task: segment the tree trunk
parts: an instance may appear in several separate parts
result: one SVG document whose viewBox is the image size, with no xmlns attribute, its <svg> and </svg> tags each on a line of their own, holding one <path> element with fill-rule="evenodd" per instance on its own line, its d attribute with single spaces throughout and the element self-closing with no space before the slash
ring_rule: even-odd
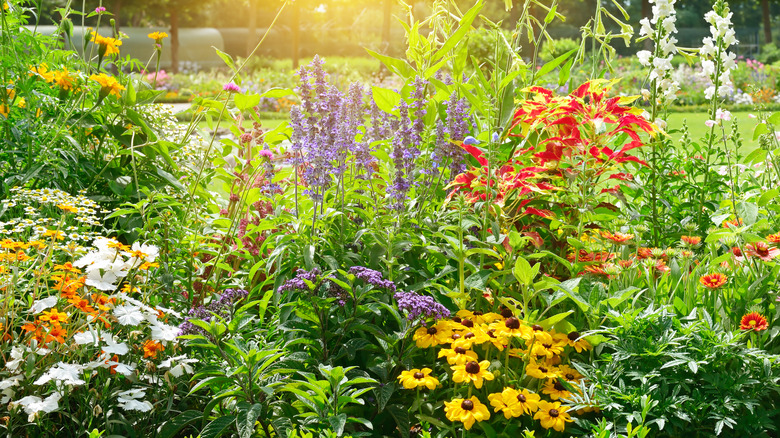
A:
<svg viewBox="0 0 780 438">
<path fill-rule="evenodd" d="M 762 12 L 763 17 L 764 37 L 765 43 L 768 44 L 773 42 L 771 27 L 771 20 L 769 0 L 761 0 Z"/>
<path fill-rule="evenodd" d="M 246 58 L 250 55 L 256 46 L 257 42 L 257 28 L 258 0 L 249 0 L 248 33 L 246 43 Z"/>
<path fill-rule="evenodd" d="M 293 2 L 292 19 L 292 55 L 292 65 L 293 69 L 297 69 L 299 65 L 300 45 L 300 2 Z"/>
<path fill-rule="evenodd" d="M 116 0 L 114 4 L 113 10 L 111 12 L 113 13 L 115 20 L 115 27 L 118 31 L 119 30 L 122 24 L 122 12 L 123 0 Z"/>
<path fill-rule="evenodd" d="M 649 0 L 642 0 L 641 6 L 641 10 L 642 18 L 647 18 L 648 20 L 652 19 L 652 8 Z M 649 51 L 653 49 L 652 45 L 652 41 L 648 38 L 643 41 L 644 49 Z"/>
<path fill-rule="evenodd" d="M 179 41 L 179 25 L 178 20 L 179 20 L 177 8 L 173 6 L 169 8 L 170 16 L 171 45 L 171 70 L 174 74 L 179 72 L 178 63 Z"/>
</svg>

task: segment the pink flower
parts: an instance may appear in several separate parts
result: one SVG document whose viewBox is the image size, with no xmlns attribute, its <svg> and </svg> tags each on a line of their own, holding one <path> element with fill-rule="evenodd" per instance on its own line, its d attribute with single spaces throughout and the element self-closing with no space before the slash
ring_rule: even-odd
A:
<svg viewBox="0 0 780 438">
<path fill-rule="evenodd" d="M 716 120 L 721 120 L 730 121 L 731 119 L 731 113 L 727 110 L 723 110 L 719 108 L 716 112 Z"/>
<path fill-rule="evenodd" d="M 223 90 L 225 91 L 238 93 L 242 92 L 238 85 L 232 82 L 229 82 L 223 86 Z"/>
<path fill-rule="evenodd" d="M 710 128 L 716 125 L 717 123 L 716 121 L 712 120 L 707 120 L 706 122 L 705 120 L 705 125 Z"/>
<path fill-rule="evenodd" d="M 95 9 L 95 12 L 99 14 L 106 11 L 106 8 L 102 6 L 100 6 Z"/>
<path fill-rule="evenodd" d="M 269 150 L 264 149 L 259 151 L 259 156 L 264 157 L 265 157 L 270 160 L 273 158 L 273 153 Z"/>
</svg>

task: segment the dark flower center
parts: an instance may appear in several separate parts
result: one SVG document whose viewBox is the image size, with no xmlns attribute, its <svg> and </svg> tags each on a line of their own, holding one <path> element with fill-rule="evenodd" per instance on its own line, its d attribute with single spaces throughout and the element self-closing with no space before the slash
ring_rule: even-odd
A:
<svg viewBox="0 0 780 438">
<path fill-rule="evenodd" d="M 461 321 L 462 321 L 460 317 L 456 316 L 452 318 L 452 321 L 457 323 L 461 323 Z"/>
<path fill-rule="evenodd" d="M 558 381 L 556 381 L 554 385 L 554 388 L 558 391 L 566 391 L 566 388 Z"/>
<path fill-rule="evenodd" d="M 466 327 L 473 328 L 474 326 L 474 324 L 472 320 L 468 319 L 463 319 L 461 322 L 462 325 Z"/>
<path fill-rule="evenodd" d="M 552 347 L 552 344 L 542 344 L 544 348 L 549 349 Z"/>
<path fill-rule="evenodd" d="M 555 418 L 557 418 L 559 415 L 559 411 L 556 409 L 551 409 L 549 412 L 549 416 Z"/>
<path fill-rule="evenodd" d="M 413 376 L 414 378 L 419 380 L 424 378 L 425 377 L 423 373 L 421 372 L 415 372 Z"/>
<path fill-rule="evenodd" d="M 517 400 L 522 403 L 525 403 L 527 400 L 526 396 L 523 394 L 518 394 L 517 396 Z"/>
<path fill-rule="evenodd" d="M 495 339 L 496 337 L 494 333 L 495 333 L 495 329 L 491 329 L 487 331 L 487 335 L 490 337 Z"/>
<path fill-rule="evenodd" d="M 477 362 L 473 361 L 471 361 L 465 364 L 465 371 L 471 374 L 478 374 L 480 371 L 480 366 Z"/>
<path fill-rule="evenodd" d="M 567 337 L 569 338 L 568 339 L 572 341 L 576 341 L 580 336 L 580 334 L 576 331 L 569 333 Z"/>
<path fill-rule="evenodd" d="M 736 257 L 740 257 L 742 256 L 742 252 L 740 248 L 738 247 L 734 247 L 732 248 L 732 252 Z"/>
<path fill-rule="evenodd" d="M 502 308 L 500 313 L 503 318 L 509 318 L 513 316 L 513 315 L 510 309 L 506 308 Z"/>
<path fill-rule="evenodd" d="M 464 336 L 465 339 L 470 339 L 475 337 L 474 333 L 470 332 L 468 334 L 467 332 Z"/>
<path fill-rule="evenodd" d="M 464 400 L 461 404 L 461 408 L 468 411 L 472 410 L 474 407 L 474 403 L 470 400 Z"/>
<path fill-rule="evenodd" d="M 455 340 L 459 339 L 463 336 L 459 335 L 461 334 L 456 333 L 452 334 L 452 339 Z"/>
<path fill-rule="evenodd" d="M 515 330 L 516 330 L 520 328 L 520 323 L 518 319 L 519 318 L 514 317 L 510 317 L 505 320 L 505 325 L 508 329 Z"/>
<path fill-rule="evenodd" d="M 532 326 L 532 327 L 534 331 L 542 331 L 544 330 L 542 326 L 537 324 L 536 324 Z"/>
<path fill-rule="evenodd" d="M 454 352 L 458 354 L 464 354 L 466 353 L 466 349 L 462 347 L 456 347 L 455 349 L 454 347 Z"/>
<path fill-rule="evenodd" d="M 473 315 L 478 316 L 482 316 L 484 313 L 480 311 L 475 311 L 474 310 Z"/>
<path fill-rule="evenodd" d="M 427 329 L 427 334 L 430 335 L 435 335 L 437 333 L 437 329 L 435 327 L 431 327 Z"/>
<path fill-rule="evenodd" d="M 755 248 L 755 252 L 759 255 L 763 257 L 765 257 L 769 255 L 769 250 L 767 245 L 763 242 L 757 242 Z"/>
<path fill-rule="evenodd" d="M 540 366 L 537 368 L 543 373 L 547 373 L 548 371 L 548 369 L 546 367 Z"/>
<path fill-rule="evenodd" d="M 569 380 L 575 380 L 575 376 L 573 374 L 569 373 L 568 372 L 565 376 L 566 379 Z"/>
</svg>

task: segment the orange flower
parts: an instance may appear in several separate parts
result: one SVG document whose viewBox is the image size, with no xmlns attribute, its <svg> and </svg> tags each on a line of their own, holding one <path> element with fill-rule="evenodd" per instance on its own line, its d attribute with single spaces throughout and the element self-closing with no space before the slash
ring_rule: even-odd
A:
<svg viewBox="0 0 780 438">
<path fill-rule="evenodd" d="M 766 235 L 766 240 L 772 243 L 780 243 L 780 232 L 777 233 L 768 235 L 767 237 Z"/>
<path fill-rule="evenodd" d="M 63 240 L 65 237 L 64 233 L 60 231 L 56 230 L 48 230 L 42 234 L 43 237 L 52 237 L 52 240 Z"/>
<path fill-rule="evenodd" d="M 101 56 L 105 56 L 113 54 L 119 54 L 119 50 L 118 47 L 122 45 L 122 41 L 114 38 L 108 37 L 104 37 L 94 32 L 92 42 L 98 44 L 100 48 L 100 52 Z"/>
<path fill-rule="evenodd" d="M 681 241 L 686 244 L 691 246 L 695 246 L 701 243 L 701 237 L 699 236 L 681 236 Z"/>
<path fill-rule="evenodd" d="M 96 309 L 89 305 L 89 301 L 79 296 L 75 296 L 67 300 L 77 309 L 81 311 L 87 313 L 96 313 L 97 311 Z"/>
<path fill-rule="evenodd" d="M 730 220 L 725 220 L 722 224 L 723 228 L 735 228 L 739 226 L 743 225 L 743 221 L 741 218 L 737 221 L 736 219 Z"/>
<path fill-rule="evenodd" d="M 709 289 L 717 289 L 725 284 L 727 280 L 727 276 L 721 273 L 714 273 L 705 275 L 700 278 L 700 283 L 704 286 Z"/>
<path fill-rule="evenodd" d="M 752 330 L 757 331 L 766 330 L 768 327 L 768 322 L 766 318 L 762 315 L 757 312 L 752 312 L 743 316 L 741 320 L 740 327 L 741 330 Z"/>
<path fill-rule="evenodd" d="M 81 271 L 80 269 L 73 267 L 72 263 L 70 262 L 66 262 L 66 263 L 62 265 L 57 264 L 51 269 L 56 272 L 62 271 L 79 274 Z"/>
<path fill-rule="evenodd" d="M 618 232 L 614 234 L 606 231 L 601 233 L 603 237 L 612 241 L 617 244 L 621 244 L 626 242 L 634 238 L 634 234 L 626 234 Z"/>
<path fill-rule="evenodd" d="M 144 352 L 144 358 L 156 358 L 158 353 L 165 350 L 164 346 L 159 342 L 152 340 L 146 340 L 143 346 Z"/>
</svg>

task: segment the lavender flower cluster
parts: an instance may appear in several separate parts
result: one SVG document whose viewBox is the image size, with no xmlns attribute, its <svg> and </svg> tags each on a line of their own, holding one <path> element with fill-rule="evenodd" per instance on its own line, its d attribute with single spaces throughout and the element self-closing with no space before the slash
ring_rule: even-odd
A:
<svg viewBox="0 0 780 438">
<path fill-rule="evenodd" d="M 390 280 L 384 280 L 381 272 L 361 266 L 354 266 L 350 268 L 349 273 L 353 274 L 356 278 L 360 279 L 369 284 L 379 288 L 385 288 L 395 293 L 396 287 L 394 282 Z"/>
<path fill-rule="evenodd" d="M 318 268 L 314 268 L 310 272 L 299 268 L 296 272 L 296 277 L 289 279 L 279 287 L 279 292 L 291 291 L 309 291 L 310 289 L 306 281 L 316 284 L 318 276 L 322 273 Z"/>
<path fill-rule="evenodd" d="M 179 335 L 198 334 L 205 334 L 201 328 L 190 322 L 195 319 L 209 322 L 215 314 L 223 318 L 228 318 L 230 315 L 230 311 L 234 303 L 244 298 L 248 295 L 248 291 L 243 289 L 226 289 L 223 293 L 219 295 L 208 304 L 189 309 L 188 316 L 179 327 Z"/>
<path fill-rule="evenodd" d="M 446 318 L 450 316 L 450 311 L 442 305 L 429 296 L 420 295 L 414 292 L 407 292 L 399 291 L 393 295 L 398 304 L 399 309 L 407 314 L 408 320 L 413 321 L 419 320 L 424 323 L 428 319 L 432 318 L 435 320 Z"/>
</svg>

